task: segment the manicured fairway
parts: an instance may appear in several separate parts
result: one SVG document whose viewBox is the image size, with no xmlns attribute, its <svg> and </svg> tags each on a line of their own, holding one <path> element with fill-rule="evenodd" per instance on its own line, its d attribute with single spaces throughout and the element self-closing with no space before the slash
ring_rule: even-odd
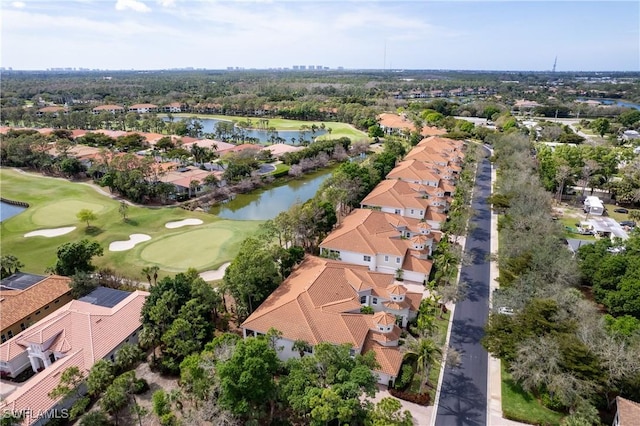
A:
<svg viewBox="0 0 640 426">
<path fill-rule="evenodd" d="M 225 228 L 230 224 L 221 221 L 202 229 L 195 229 L 172 235 L 167 235 L 153 241 L 153 240 L 141 246 L 140 258 L 149 263 L 164 265 L 167 270 L 182 270 L 192 267 L 200 270 L 212 266 L 212 259 L 220 259 L 229 250 L 222 250 L 234 240 L 234 232 Z"/>
<path fill-rule="evenodd" d="M 331 128 L 332 132 L 318 137 L 319 140 L 328 139 L 336 139 L 342 137 L 348 137 L 354 140 L 370 140 L 367 134 L 357 129 L 348 123 L 325 121 L 304 121 L 275 118 L 265 118 L 268 122 L 268 127 L 273 127 L 277 130 L 299 130 L 302 125 L 310 126 L 314 124 L 319 127 L 321 123 L 325 124 L 326 128 Z M 261 119 L 256 117 L 246 117 L 200 114 L 174 114 L 175 118 L 192 117 L 209 118 L 222 120 L 235 121 L 246 121 L 250 120 L 257 129 Z"/>
<path fill-rule="evenodd" d="M 108 267 L 120 274 L 136 279 L 141 279 L 140 271 L 144 266 L 156 265 L 161 268 L 161 276 L 194 267 L 200 271 L 214 269 L 235 257 L 242 241 L 247 237 L 255 233 L 262 222 L 222 220 L 213 215 L 201 212 L 192 212 L 176 207 L 148 208 L 128 206 L 128 221 L 123 221 L 118 211 L 120 202 L 86 184 L 22 173 L 9 169 L 0 169 L 0 184 L 3 198 L 30 203 L 30 208 L 0 224 L 0 253 L 16 255 L 25 265 L 22 271 L 41 274 L 56 262 L 56 248 L 67 242 L 88 238 L 99 242 L 104 250 L 104 256 L 94 259 L 94 264 L 100 267 Z M 114 252 L 107 250 L 111 242 L 129 240 L 131 234 L 148 234 L 151 240 L 140 243 L 130 250 Z M 55 237 L 34 236 L 25 239 L 24 235 L 32 231 L 63 226 L 77 226 L 75 230 L 67 234 Z M 94 211 L 98 217 L 89 229 L 75 217 L 81 208 L 88 208 Z M 169 229 L 164 226 L 169 222 L 186 219 L 197 219 L 202 221 L 201 225 Z"/>
<path fill-rule="evenodd" d="M 89 209 L 98 215 L 105 213 L 113 206 L 102 203 L 94 202 L 89 202 L 78 199 L 65 199 L 61 201 L 54 201 L 50 203 L 39 205 L 34 205 L 34 209 L 28 209 L 27 212 L 31 213 L 31 219 L 34 224 L 44 228 L 78 224 L 78 220 L 76 216 L 79 211 L 83 209 Z"/>
</svg>

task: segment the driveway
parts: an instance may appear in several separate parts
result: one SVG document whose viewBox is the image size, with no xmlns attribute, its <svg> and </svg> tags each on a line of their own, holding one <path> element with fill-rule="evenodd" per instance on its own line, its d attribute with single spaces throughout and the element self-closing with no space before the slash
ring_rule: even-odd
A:
<svg viewBox="0 0 640 426">
<path fill-rule="evenodd" d="M 458 303 L 455 308 L 449 345 L 461 353 L 461 364 L 456 367 L 445 367 L 439 397 L 437 403 L 435 421 L 435 426 L 485 426 L 487 422 L 487 378 L 488 354 L 480 343 L 488 315 L 489 306 L 490 266 L 489 262 L 491 213 L 487 201 L 491 188 L 491 164 L 485 159 L 479 162 L 472 202 L 472 207 L 476 213 L 472 220 L 471 232 L 466 239 L 465 249 L 474 259 L 469 265 L 462 265 L 460 279 L 468 283 L 468 294 L 466 299 Z"/>
</svg>

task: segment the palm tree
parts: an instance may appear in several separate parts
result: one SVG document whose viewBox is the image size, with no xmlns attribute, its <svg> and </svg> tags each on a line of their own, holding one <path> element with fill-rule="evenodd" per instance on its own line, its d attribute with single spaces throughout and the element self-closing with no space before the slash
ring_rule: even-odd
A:
<svg viewBox="0 0 640 426">
<path fill-rule="evenodd" d="M 160 343 L 161 336 L 158 329 L 147 325 L 142 328 L 139 334 L 139 343 L 142 347 L 147 348 L 152 348 L 153 365 L 156 363 L 156 345 Z"/>
<path fill-rule="evenodd" d="M 441 357 L 442 351 L 431 338 L 421 338 L 410 342 L 407 346 L 407 352 L 405 353 L 405 357 L 410 356 L 416 357 L 418 371 L 422 373 L 419 392 L 423 393 L 424 384 L 428 383 L 428 376 L 431 365 Z"/>
<path fill-rule="evenodd" d="M 159 271 L 159 266 L 155 265 L 150 267 L 150 270 L 153 276 L 153 283 L 154 285 L 157 284 L 158 273 Z"/>
<path fill-rule="evenodd" d="M 142 275 L 146 276 L 147 281 L 148 279 L 149 286 L 151 286 L 151 278 L 152 272 L 151 268 L 153 267 L 144 267 L 141 272 L 142 274 Z"/>
</svg>

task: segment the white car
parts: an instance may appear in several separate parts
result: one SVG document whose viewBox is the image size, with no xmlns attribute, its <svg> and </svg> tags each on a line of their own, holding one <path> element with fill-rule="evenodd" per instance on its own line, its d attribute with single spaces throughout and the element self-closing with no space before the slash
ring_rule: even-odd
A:
<svg viewBox="0 0 640 426">
<path fill-rule="evenodd" d="M 514 311 L 512 308 L 508 307 L 502 307 L 498 308 L 498 314 L 509 315 L 514 315 Z"/>
</svg>

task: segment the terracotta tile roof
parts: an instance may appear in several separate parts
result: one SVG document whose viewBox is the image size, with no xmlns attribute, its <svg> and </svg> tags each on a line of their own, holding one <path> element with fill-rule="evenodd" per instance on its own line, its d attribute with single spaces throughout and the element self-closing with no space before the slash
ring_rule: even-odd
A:
<svg viewBox="0 0 640 426">
<path fill-rule="evenodd" d="M 386 289 L 388 293 L 388 294 L 399 295 L 406 294 L 406 288 L 402 285 L 401 285 L 396 282 L 388 287 Z"/>
<path fill-rule="evenodd" d="M 398 129 L 408 129 L 412 131 L 416 128 L 413 123 L 405 118 L 397 114 L 389 113 L 383 113 L 378 116 L 378 121 L 380 125 L 387 128 Z"/>
<path fill-rule="evenodd" d="M 74 300 L 0 346 L 0 360 L 5 362 L 24 352 L 29 343 L 45 343 L 50 347 L 66 351 L 66 355 L 33 377 L 6 397 L 0 404 L 0 408 L 18 411 L 28 409 L 38 412 L 44 412 L 51 408 L 55 402 L 48 397 L 48 393 L 59 383 L 61 372 L 72 366 L 77 366 L 85 375 L 97 361 L 104 358 L 129 336 L 141 326 L 140 313 L 148 292 L 135 291 L 113 308 L 108 308 Z"/>
<path fill-rule="evenodd" d="M 71 278 L 56 275 L 52 275 L 33 285 L 24 290 L 10 290 L 0 289 L 0 329 L 4 330 L 16 323 L 24 319 L 29 315 L 46 306 L 51 304 L 57 299 L 63 296 L 71 291 L 69 285 Z M 57 306 L 51 305 L 54 310 Z"/>
<path fill-rule="evenodd" d="M 431 182 L 439 182 L 440 178 L 435 174 L 423 162 L 416 160 L 404 160 L 397 165 L 386 177 L 388 179 L 400 179 L 413 182 L 417 181 L 422 182 L 428 181 Z"/>
<path fill-rule="evenodd" d="M 330 342 L 334 344 L 350 343 L 357 348 L 361 348 L 369 330 L 374 327 L 373 316 L 358 313 L 361 307 L 358 291 L 377 290 L 388 298 L 386 289 L 394 283 L 393 275 L 369 271 L 367 267 L 312 256 L 308 256 L 293 272 L 241 326 L 246 329 L 266 333 L 270 327 L 274 327 L 283 333 L 283 337 L 292 340 L 302 339 L 313 345 L 322 342 Z"/>
<path fill-rule="evenodd" d="M 462 151 L 464 144 L 463 142 L 458 140 L 436 136 L 431 136 L 421 140 L 416 147 L 421 147 L 427 145 L 431 147 L 437 151 L 446 151 L 451 152 L 458 151 Z"/>
<path fill-rule="evenodd" d="M 373 321 L 375 324 L 386 325 L 391 325 L 395 324 L 396 319 L 394 315 L 384 312 L 378 312 L 372 316 Z"/>
<path fill-rule="evenodd" d="M 408 292 L 405 296 L 405 300 L 409 305 L 409 309 L 412 311 L 418 311 L 421 302 L 423 297 L 423 293 Z"/>
<path fill-rule="evenodd" d="M 237 152 L 249 149 L 251 149 L 260 150 L 264 148 L 260 145 L 252 144 L 240 144 L 242 145 L 237 145 L 232 148 L 225 150 L 225 154 L 227 152 Z"/>
<path fill-rule="evenodd" d="M 67 108 L 63 106 L 48 106 L 39 109 L 38 112 L 45 113 L 53 113 L 66 110 Z"/>
<path fill-rule="evenodd" d="M 405 301 L 400 302 L 394 301 L 385 301 L 387 302 L 383 302 L 383 305 L 389 309 L 399 311 L 403 310 L 409 307 L 411 305 Z"/>
<path fill-rule="evenodd" d="M 423 273 L 428 277 L 429 274 L 433 265 L 433 261 L 426 259 L 421 259 L 417 256 L 421 253 L 416 251 L 411 250 L 409 254 L 405 256 L 402 268 L 405 270 L 413 271 Z"/>
<path fill-rule="evenodd" d="M 451 160 L 453 158 L 445 152 L 432 150 L 429 146 L 425 146 L 421 147 L 417 147 L 412 150 L 406 155 L 405 160 L 415 159 L 427 163 L 433 163 L 446 166 Z"/>
<path fill-rule="evenodd" d="M 80 137 L 84 136 L 88 131 L 87 130 L 79 129 L 73 129 L 72 131 L 71 129 L 72 136 L 74 139 Z"/>
<path fill-rule="evenodd" d="M 400 371 L 400 368 L 403 360 L 403 356 L 400 352 L 397 347 L 385 347 L 371 339 L 367 339 L 363 348 L 362 353 L 365 353 L 371 350 L 375 353 L 377 362 L 381 366 L 377 371 L 385 373 L 389 375 L 397 377 Z"/>
<path fill-rule="evenodd" d="M 617 411 L 619 426 L 637 426 L 640 422 L 640 403 L 617 396 L 616 399 L 617 407 Z"/>
<path fill-rule="evenodd" d="M 400 239 L 400 232 L 393 225 L 407 225 L 413 222 L 417 224 L 418 220 L 403 217 L 367 209 L 356 209 L 347 216 L 340 225 L 329 234 L 321 244 L 321 248 L 344 250 L 371 255 L 381 254 L 404 255 L 407 249 L 407 241 Z"/>
<path fill-rule="evenodd" d="M 447 133 L 446 129 L 440 129 L 436 127 L 427 126 L 423 126 L 421 133 L 422 136 L 437 136 L 442 135 Z"/>
<path fill-rule="evenodd" d="M 124 107 L 118 105 L 108 104 L 106 105 L 101 105 L 94 108 L 93 107 L 93 111 L 103 111 L 116 110 L 124 110 Z"/>
<path fill-rule="evenodd" d="M 425 219 L 428 220 L 440 222 L 445 222 L 448 216 L 444 213 L 438 212 L 431 208 L 429 208 L 425 216 Z"/>
<path fill-rule="evenodd" d="M 292 152 L 296 152 L 305 148 L 301 146 L 295 146 L 282 143 L 270 145 L 263 149 L 270 151 L 274 157 L 279 157 L 285 153 Z"/>
<path fill-rule="evenodd" d="M 129 109 L 149 109 L 158 108 L 158 106 L 154 104 L 146 103 L 142 103 L 144 104 L 136 104 L 129 106 Z"/>
<path fill-rule="evenodd" d="M 426 211 L 429 203 L 423 196 L 418 187 L 405 181 L 388 179 L 382 181 L 362 200 L 361 205 L 365 206 L 388 207 L 405 209 L 408 208 L 413 208 Z"/>
</svg>

